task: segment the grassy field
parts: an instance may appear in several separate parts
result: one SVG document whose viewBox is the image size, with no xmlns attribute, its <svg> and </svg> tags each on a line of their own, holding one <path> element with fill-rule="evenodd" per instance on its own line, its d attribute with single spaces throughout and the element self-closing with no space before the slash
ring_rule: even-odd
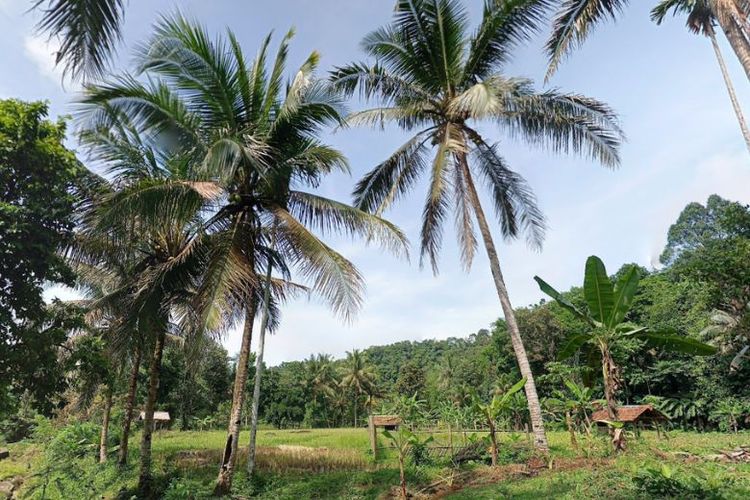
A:
<svg viewBox="0 0 750 500">
<path fill-rule="evenodd" d="M 713 462 L 710 455 L 750 443 L 750 434 L 689 433 L 675 432 L 666 440 L 648 432 L 630 441 L 628 452 L 616 456 L 611 454 L 605 436 L 581 441 L 579 451 L 571 447 L 566 433 L 552 431 L 550 435 L 551 453 L 549 458 L 538 457 L 529 451 L 524 436 L 503 436 L 500 457 L 501 465 L 493 469 L 480 462 L 464 464 L 458 468 L 451 467 L 447 458 L 437 458 L 431 465 L 409 466 L 407 478 L 410 492 L 417 497 L 466 499 L 489 498 L 750 498 L 750 464 Z M 236 498 L 251 497 L 280 499 L 319 498 L 385 498 L 397 494 L 398 470 L 392 451 L 375 461 L 370 453 L 366 429 L 316 429 L 312 430 L 263 430 L 259 432 L 258 476 L 251 482 L 246 479 L 243 461 L 235 483 Z M 209 495 L 225 437 L 225 431 L 188 432 L 164 431 L 155 436 L 154 447 L 156 476 L 167 498 L 205 498 Z M 43 467 L 41 443 L 11 445 L 12 459 L 0 461 L 0 481 L 19 476 L 27 478 L 21 497 L 41 498 L 39 470 Z M 91 495 L 108 498 L 125 497 L 135 483 L 137 471 L 133 467 L 119 473 L 112 465 L 96 465 L 89 459 L 88 466 L 75 472 L 77 482 L 90 482 Z M 51 482 L 43 494 L 48 498 L 66 498 L 64 487 Z M 447 434 L 436 438 L 438 444 L 447 442 Z M 241 439 L 245 444 L 249 436 L 243 432 Z M 134 449 L 131 462 L 136 463 L 137 453 Z M 457 446 L 461 439 L 454 437 Z"/>
</svg>

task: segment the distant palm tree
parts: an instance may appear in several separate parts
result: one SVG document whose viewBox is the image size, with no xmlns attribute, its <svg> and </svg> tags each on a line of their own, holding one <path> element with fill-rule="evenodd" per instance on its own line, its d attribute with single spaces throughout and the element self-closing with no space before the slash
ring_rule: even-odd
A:
<svg viewBox="0 0 750 500">
<path fill-rule="evenodd" d="M 363 395 L 370 395 L 376 393 L 376 375 L 374 366 L 367 363 L 366 356 L 360 351 L 355 349 L 347 353 L 347 359 L 345 360 L 342 372 L 341 387 L 351 390 L 354 394 L 353 411 L 354 427 L 357 427 L 357 418 L 358 400 Z"/>
<path fill-rule="evenodd" d="M 735 113 L 737 117 L 743 137 L 750 151 L 750 131 L 748 127 L 737 97 L 728 71 L 717 40 L 714 27 L 716 23 L 716 16 L 711 8 L 711 0 L 663 0 L 652 10 L 651 17 L 657 24 L 661 24 L 671 9 L 676 14 L 687 14 L 686 24 L 692 33 L 707 35 L 711 42 Z"/>
<path fill-rule="evenodd" d="M 738 344 L 742 346 L 732 360 L 730 364 L 730 372 L 740 370 L 746 359 L 750 359 L 750 328 L 747 323 L 750 316 L 750 302 L 744 303 L 738 300 L 730 304 L 727 310 L 714 310 L 710 318 L 710 325 L 701 332 L 702 337 L 712 340 L 714 344 L 718 346 L 723 353 L 731 352 Z"/>
<path fill-rule="evenodd" d="M 100 78 L 105 74 L 117 44 L 121 38 L 125 0 L 32 0 L 33 9 L 42 11 L 42 18 L 37 26 L 39 30 L 48 34 L 50 38 L 60 38 L 60 47 L 56 55 L 56 64 L 62 65 L 65 74 L 76 80 L 94 80 Z"/>
<path fill-rule="evenodd" d="M 335 393 L 339 383 L 336 371 L 333 365 L 331 356 L 327 354 L 313 355 L 308 359 L 306 365 L 307 371 L 306 384 L 313 396 L 330 397 Z"/>
<path fill-rule="evenodd" d="M 429 174 L 429 187 L 422 216 L 421 257 L 428 258 L 435 273 L 442 240 L 442 229 L 450 210 L 454 210 L 462 261 L 467 270 L 471 265 L 477 245 L 473 220 L 478 224 L 521 374 L 527 382 L 525 387 L 537 448 L 548 449 L 536 387 L 501 270 L 490 224 L 480 201 L 475 175 L 487 185 L 504 238 L 511 239 L 525 232 L 531 245 L 541 247 L 546 222 L 527 183 L 504 161 L 499 144 L 489 143 L 476 126 L 487 121 L 513 137 L 560 152 L 584 153 L 611 167 L 619 163 L 618 149 L 622 136 L 614 114 L 605 104 L 587 97 L 554 91 L 536 92 L 529 80 L 505 77 L 502 73 L 517 46 L 528 39 L 542 23 L 546 7 L 543 2 L 508 2 L 486 1 L 480 25 L 473 35 L 468 32 L 468 14 L 457 0 L 399 0 L 396 5 L 393 22 L 364 37 L 363 48 L 377 63 L 354 63 L 336 69 L 330 78 L 350 95 L 358 90 L 365 99 L 378 99 L 382 107 L 354 113 L 347 118 L 350 124 L 382 125 L 389 122 L 415 134 L 389 158 L 369 172 L 357 185 L 354 194 L 357 207 L 379 214 L 414 187 L 419 176 Z M 435 156 L 430 160 L 426 157 L 432 150 Z"/>
<path fill-rule="evenodd" d="M 608 19 L 613 20 L 617 18 L 628 4 L 630 0 L 560 0 L 557 14 L 553 21 L 552 33 L 546 47 L 550 59 L 547 79 L 556 71 L 563 58 L 577 46 L 582 44 L 596 25 Z M 713 16 L 725 35 L 749 79 L 750 79 L 750 25 L 747 18 L 750 13 L 750 3 L 746 0 L 685 0 L 684 4 L 692 10 L 691 4 L 702 4 L 709 8 Z M 551 2 L 530 0 L 531 3 L 541 3 L 550 4 Z"/>
</svg>

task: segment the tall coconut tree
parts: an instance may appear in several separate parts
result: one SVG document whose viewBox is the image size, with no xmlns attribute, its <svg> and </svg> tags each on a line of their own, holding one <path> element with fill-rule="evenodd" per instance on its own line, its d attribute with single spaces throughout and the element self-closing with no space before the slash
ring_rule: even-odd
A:
<svg viewBox="0 0 750 500">
<path fill-rule="evenodd" d="M 504 160 L 500 145 L 487 139 L 477 126 L 485 121 L 514 138 L 558 152 L 580 152 L 612 167 L 619 163 L 618 148 L 622 135 L 613 112 L 605 104 L 584 96 L 554 91 L 536 92 L 529 80 L 509 77 L 502 74 L 516 47 L 527 40 L 543 21 L 546 3 L 486 1 L 479 26 L 470 34 L 467 13 L 461 2 L 454 0 L 399 0 L 396 5 L 393 22 L 367 35 L 361 45 L 376 63 L 355 63 L 335 69 L 330 78 L 339 87 L 351 95 L 358 90 L 364 99 L 378 101 L 381 107 L 353 113 L 348 119 L 349 124 L 383 125 L 391 122 L 414 135 L 392 155 L 364 176 L 355 189 L 354 196 L 357 207 L 379 214 L 413 188 L 421 174 L 429 175 L 429 187 L 422 215 L 421 256 L 429 261 L 435 274 L 445 220 L 453 208 L 462 260 L 466 270 L 471 266 L 477 246 L 474 224 L 478 225 L 521 374 L 526 379 L 525 388 L 537 448 L 548 449 L 536 387 L 502 272 L 491 225 L 480 200 L 477 178 L 487 186 L 503 238 L 512 239 L 525 233 L 530 244 L 540 248 L 546 224 L 528 183 Z"/>
<path fill-rule="evenodd" d="M 150 134 L 149 140 L 167 144 L 185 163 L 185 169 L 195 186 L 221 190 L 221 197 L 207 210 L 202 226 L 206 234 L 207 260 L 194 302 L 200 325 L 213 318 L 221 318 L 222 330 L 245 318 L 235 380 L 229 428 L 215 493 L 228 493 L 237 458 L 238 443 L 254 320 L 263 296 L 266 269 L 280 273 L 283 280 L 271 279 L 276 300 L 282 289 L 288 290 L 291 273 L 344 318 L 351 318 L 361 303 L 363 278 L 353 265 L 319 238 L 335 231 L 376 241 L 397 252 L 405 249 L 405 238 L 395 226 L 365 212 L 306 191 L 318 186 L 324 174 L 348 168 L 342 154 L 316 138 L 325 125 L 340 123 L 342 99 L 326 83 L 313 78 L 319 55 L 313 52 L 285 86 L 286 63 L 291 32 L 283 40 L 273 61 L 268 60 L 269 37 L 265 40 L 255 60 L 248 63 L 233 33 L 213 39 L 202 26 L 178 16 L 161 19 L 149 41 L 139 48 L 136 59 L 140 79 L 124 76 L 100 86 L 90 100 L 124 114 Z M 99 114 L 91 118 L 106 127 L 107 115 Z M 160 187 L 162 194 L 175 186 Z"/>
<path fill-rule="evenodd" d="M 94 204 L 80 233 L 85 239 L 108 241 L 111 247 L 126 249 L 135 259 L 127 272 L 122 272 L 116 287 L 95 302 L 98 307 L 115 307 L 128 311 L 122 317 L 121 328 L 137 332 L 149 347 L 148 382 L 140 455 L 139 494 L 146 496 L 151 493 L 151 444 L 154 413 L 164 347 L 168 335 L 178 335 L 185 339 L 197 338 L 203 331 L 204 325 L 194 322 L 193 300 L 200 276 L 206 262 L 206 243 L 203 237 L 201 213 L 207 202 L 219 193 L 216 189 L 186 180 L 185 159 L 172 148 L 155 146 L 149 142 L 148 135 L 124 113 L 98 100 L 99 94 L 109 88 L 91 86 L 87 89 L 80 103 L 79 119 L 82 124 L 82 141 L 105 166 L 114 179 L 113 190 Z M 105 255 L 101 252 L 92 256 L 100 259 Z"/>
<path fill-rule="evenodd" d="M 674 15 L 683 14 L 687 15 L 686 25 L 691 32 L 704 35 L 710 39 L 716 57 L 735 113 L 744 139 L 750 151 L 750 131 L 741 108 L 718 42 L 715 33 L 716 16 L 711 7 L 710 0 L 663 0 L 651 11 L 651 18 L 659 25 L 663 22 L 668 13 L 672 11 Z"/>
<path fill-rule="evenodd" d="M 375 370 L 373 365 L 368 364 L 365 355 L 360 351 L 355 349 L 347 353 L 347 357 L 341 372 L 341 379 L 340 386 L 351 391 L 354 396 L 353 405 L 353 415 L 354 427 L 357 427 L 357 411 L 359 403 L 359 399 L 364 395 L 375 394 L 376 375 Z"/>
<path fill-rule="evenodd" d="M 549 58 L 548 79 L 555 72 L 564 58 L 575 48 L 581 45 L 597 25 L 608 20 L 615 20 L 629 4 L 629 0 L 561 0 L 552 27 L 552 32 L 546 46 Z M 711 14 L 725 35 L 749 79 L 750 79 L 750 24 L 747 19 L 750 12 L 750 3 L 745 0 L 687 0 L 682 3 L 692 10 L 691 4 L 701 4 L 710 10 Z"/>
</svg>

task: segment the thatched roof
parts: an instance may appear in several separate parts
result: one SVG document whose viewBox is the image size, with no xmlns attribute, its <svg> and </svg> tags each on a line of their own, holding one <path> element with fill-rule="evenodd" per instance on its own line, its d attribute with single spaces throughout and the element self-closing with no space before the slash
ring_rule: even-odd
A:
<svg viewBox="0 0 750 500">
<path fill-rule="evenodd" d="M 372 415 L 372 422 L 374 426 L 379 427 L 386 427 L 397 426 L 402 424 L 402 420 L 400 416 L 396 415 Z"/>
<path fill-rule="evenodd" d="M 668 418 L 662 413 L 651 405 L 624 405 L 617 408 L 617 421 L 625 423 L 630 423 L 649 420 L 667 420 Z M 610 421 L 606 408 L 595 411 L 592 415 L 592 420 L 596 422 Z"/>
<path fill-rule="evenodd" d="M 153 417 L 154 421 L 159 422 L 168 422 L 171 420 L 168 412 L 164 411 L 155 411 Z M 141 411 L 138 420 L 141 421 L 145 419 L 145 412 Z"/>
</svg>

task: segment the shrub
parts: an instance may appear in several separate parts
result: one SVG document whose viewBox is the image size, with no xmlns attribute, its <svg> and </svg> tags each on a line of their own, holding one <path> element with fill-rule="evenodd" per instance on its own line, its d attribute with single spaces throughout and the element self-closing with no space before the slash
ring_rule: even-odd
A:
<svg viewBox="0 0 750 500">
<path fill-rule="evenodd" d="M 174 478 L 169 484 L 162 497 L 165 500 L 193 500 L 210 497 L 212 492 L 211 487 L 206 485 L 200 481 L 183 478 Z"/>
<path fill-rule="evenodd" d="M 723 492 L 725 488 L 731 486 L 732 482 L 730 478 L 720 478 L 714 480 L 673 469 L 663 464 L 660 468 L 647 468 L 640 471 L 634 476 L 633 481 L 639 491 L 645 496 L 653 498 L 696 500 L 718 500 L 726 498 Z"/>
</svg>

